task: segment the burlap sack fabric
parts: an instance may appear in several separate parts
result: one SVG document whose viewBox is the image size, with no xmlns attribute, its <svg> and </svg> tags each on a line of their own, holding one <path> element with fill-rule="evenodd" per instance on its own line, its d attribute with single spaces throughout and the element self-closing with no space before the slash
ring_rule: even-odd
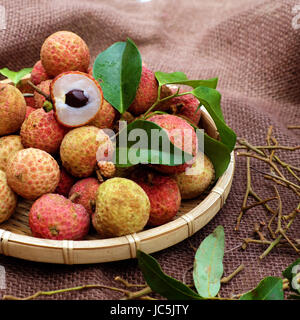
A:
<svg viewBox="0 0 300 320">
<path fill-rule="evenodd" d="M 256 144 L 263 144 L 268 126 L 274 125 L 274 134 L 281 144 L 296 145 L 299 141 L 299 130 L 287 130 L 286 125 L 300 122 L 300 30 L 292 28 L 292 19 L 296 14 L 291 11 L 298 1 L 280 0 L 199 0 L 187 1 L 155 0 L 147 2 L 130 0 L 122 1 L 69 1 L 65 0 L 43 1 L 0 0 L 0 4 L 6 8 L 7 28 L 0 32 L 0 68 L 5 67 L 15 70 L 33 65 L 39 58 L 39 50 L 45 38 L 57 30 L 70 30 L 82 36 L 89 46 L 93 57 L 116 41 L 132 38 L 138 46 L 147 65 L 156 71 L 183 71 L 192 79 L 219 76 L 219 89 L 222 94 L 222 106 L 226 120 L 238 135 Z M 256 286 L 259 280 L 268 275 L 280 276 L 283 269 L 298 256 L 291 249 L 274 249 L 262 262 L 257 258 L 263 251 L 263 247 L 252 245 L 245 252 L 239 248 L 232 250 L 241 243 L 241 239 L 252 235 L 254 223 L 266 217 L 264 208 L 258 207 L 248 212 L 242 221 L 239 232 L 234 231 L 235 222 L 241 206 L 246 186 L 246 159 L 237 157 L 236 170 L 231 192 L 224 207 L 209 224 L 188 240 L 153 255 L 168 274 L 180 280 L 193 263 L 194 253 L 189 243 L 196 247 L 218 225 L 224 225 L 226 236 L 226 251 L 224 259 L 224 274 L 230 274 L 241 262 L 247 268 L 228 284 L 222 286 L 221 295 L 228 296 L 233 293 L 242 293 Z M 26 296 L 40 290 L 51 290 L 86 284 L 99 283 L 118 286 L 113 279 L 119 275 L 132 282 L 144 282 L 136 260 L 130 260 L 103 264 L 72 266 L 44 264 L 25 261 L 0 255 L 0 263 L 6 270 L 6 290 L 0 290 L 0 295 L 7 294 Z M 90 289 L 40 298 L 45 299 L 115 299 L 120 295 L 107 290 Z M 253 182 L 255 189 L 262 197 L 273 196 L 274 191 L 270 184 L 254 171 Z M 284 212 L 289 213 L 297 204 L 296 195 L 280 186 Z M 283 158 L 299 167 L 300 161 L 299 152 L 283 153 Z M 298 218 L 291 231 L 293 238 L 300 237 L 300 222 Z M 253 166 L 262 170 L 269 170 L 261 163 L 253 160 Z M 192 279 L 190 271 L 185 279 L 190 283 Z"/>
</svg>

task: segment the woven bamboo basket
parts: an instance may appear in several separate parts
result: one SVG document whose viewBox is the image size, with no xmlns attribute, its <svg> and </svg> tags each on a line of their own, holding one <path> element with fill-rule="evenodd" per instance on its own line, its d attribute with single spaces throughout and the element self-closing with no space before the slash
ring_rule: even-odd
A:
<svg viewBox="0 0 300 320">
<path fill-rule="evenodd" d="M 198 231 L 210 221 L 218 212 L 223 206 L 231 188 L 234 171 L 234 154 L 232 151 L 230 163 L 225 173 L 220 177 L 211 190 L 199 198 L 182 202 L 179 212 L 172 221 L 161 226 L 147 229 L 140 232 L 120 237 L 105 239 L 101 239 L 97 238 L 97 234 L 90 234 L 83 240 L 78 241 L 66 240 L 53 240 L 36 238 L 31 236 L 31 232 L 28 223 L 28 214 L 32 204 L 31 201 L 20 199 L 16 211 L 10 219 L 0 225 L 0 253 L 4 255 L 32 261 L 49 263 L 64 264 L 87 264 L 108 262 L 135 258 L 137 249 L 150 253 L 156 252 L 176 244 L 191 236 Z M 218 138 L 218 133 L 212 118 L 202 106 L 202 111 L 201 125 L 205 130 L 207 134 L 214 138 Z M 28 78 L 27 76 L 21 81 L 26 82 Z M 9 83 L 6 79 L 4 82 Z"/>
</svg>

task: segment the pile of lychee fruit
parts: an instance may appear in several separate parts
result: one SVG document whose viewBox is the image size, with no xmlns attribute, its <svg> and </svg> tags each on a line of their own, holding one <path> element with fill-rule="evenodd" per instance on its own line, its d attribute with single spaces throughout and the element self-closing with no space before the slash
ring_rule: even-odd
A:
<svg viewBox="0 0 300 320">
<path fill-rule="evenodd" d="M 95 158 L 99 149 L 109 152 L 111 141 L 103 128 L 115 129 L 121 115 L 109 102 L 104 99 L 99 81 L 93 78 L 89 50 L 83 39 L 70 31 L 59 31 L 49 36 L 42 45 L 40 54 L 41 60 L 35 64 L 31 73 L 30 80 L 34 87 L 23 80 L 16 86 L 0 82 L 0 223 L 9 219 L 15 211 L 19 200 L 26 199 L 33 201 L 28 217 L 32 235 L 37 237 L 60 240 L 64 239 L 79 240 L 96 231 L 100 238 L 116 237 L 141 231 L 146 227 L 158 226 L 173 220 L 179 209 L 182 199 L 196 198 L 208 188 L 214 179 L 214 168 L 207 156 L 197 150 L 196 138 L 192 134 L 194 162 L 175 166 L 159 165 L 137 165 L 124 169 L 116 167 L 113 162 Z M 160 110 L 167 113 L 154 115 L 147 119 L 161 126 L 164 130 L 193 128 L 190 123 L 198 125 L 201 115 L 198 99 L 189 94 L 170 99 L 160 105 Z M 130 119 L 138 118 L 150 108 L 157 99 L 158 85 L 154 73 L 143 63 L 140 83 L 134 100 L 127 113 Z M 50 111 L 45 110 L 45 103 L 50 99 L 54 108 Z M 163 87 L 164 94 L 172 95 L 172 88 Z M 187 174 L 188 169 L 194 169 L 193 174 Z"/>
</svg>

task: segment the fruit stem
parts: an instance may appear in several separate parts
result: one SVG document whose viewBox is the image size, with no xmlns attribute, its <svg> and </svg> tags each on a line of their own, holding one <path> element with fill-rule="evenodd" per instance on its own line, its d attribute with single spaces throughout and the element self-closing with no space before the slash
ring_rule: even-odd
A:
<svg viewBox="0 0 300 320">
<path fill-rule="evenodd" d="M 46 98 L 46 100 L 50 101 L 51 103 L 52 101 L 52 100 L 50 96 L 50 95 L 47 94 L 41 90 L 36 86 L 35 86 L 29 79 L 27 83 L 37 92 Z"/>
<path fill-rule="evenodd" d="M 74 192 L 69 198 L 69 200 L 73 202 L 79 197 L 80 197 L 80 194 L 78 192 Z"/>
</svg>

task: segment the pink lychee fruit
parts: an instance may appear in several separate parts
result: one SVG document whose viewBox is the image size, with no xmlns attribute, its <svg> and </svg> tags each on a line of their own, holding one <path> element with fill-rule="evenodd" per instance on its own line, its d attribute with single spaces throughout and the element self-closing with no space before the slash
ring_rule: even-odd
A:
<svg viewBox="0 0 300 320">
<path fill-rule="evenodd" d="M 49 36 L 44 42 L 42 46 L 40 54 L 41 58 L 42 64 L 46 71 L 50 76 L 56 76 L 64 72 L 69 71 L 76 71 L 87 72 L 89 66 L 90 60 L 90 55 L 88 47 L 84 40 L 76 34 L 72 32 L 66 31 L 58 31 Z"/>
<path fill-rule="evenodd" d="M 50 78 L 43 66 L 41 62 L 41 60 L 40 60 L 38 61 L 37 61 L 32 70 L 31 75 L 31 82 L 36 85 L 40 84 L 41 82 L 49 79 Z"/>
<path fill-rule="evenodd" d="M 136 96 L 129 108 L 128 111 L 135 115 L 139 115 L 145 113 L 154 103 L 157 99 L 158 91 L 158 83 L 153 72 L 145 66 L 142 66 L 142 70 L 141 77 L 138 89 L 137 88 Z"/>
<path fill-rule="evenodd" d="M 57 193 L 66 197 L 68 197 L 68 195 L 72 186 L 73 186 L 76 180 L 75 177 L 71 176 L 64 168 L 61 168 L 60 173 L 60 180 L 58 185 L 54 193 Z"/>
<path fill-rule="evenodd" d="M 35 108 L 42 108 L 46 99 L 43 95 L 40 94 L 36 91 L 34 92 Z M 37 86 L 40 90 L 46 94 L 50 95 L 50 85 L 52 81 L 53 80 L 47 80 L 43 81 L 38 85 Z"/>
<path fill-rule="evenodd" d="M 81 240 L 88 233 L 90 224 L 90 219 L 89 215 L 82 205 L 73 203 L 62 195 L 50 193 L 42 196 L 34 202 L 29 213 L 29 223 L 33 236 L 41 238 L 60 240 Z"/>
<path fill-rule="evenodd" d="M 6 172 L 8 184 L 17 194 L 27 199 L 33 200 L 44 194 L 53 192 L 56 188 L 60 179 L 60 172 L 58 164 L 54 158 L 49 154 L 42 150 L 34 148 L 27 148 L 17 152 L 8 160 Z"/>
<path fill-rule="evenodd" d="M 179 187 L 182 199 L 190 199 L 195 198 L 201 195 L 210 185 L 214 181 L 215 172 L 213 164 L 207 156 L 201 152 L 198 152 L 196 159 L 192 166 L 186 170 L 186 172 L 181 173 L 174 175 L 174 179 L 176 180 Z"/>
<path fill-rule="evenodd" d="M 69 193 L 69 198 L 73 203 L 77 203 L 82 205 L 91 216 L 94 213 L 95 209 L 95 201 L 98 188 L 100 186 L 100 182 L 95 178 L 91 177 L 89 178 L 85 178 L 80 180 L 73 185 Z"/>
<path fill-rule="evenodd" d="M 178 211 L 181 203 L 181 199 L 180 192 L 178 186 L 176 182 L 173 178 L 157 173 L 153 171 L 143 169 L 134 172 L 130 178 L 143 188 L 149 198 L 150 202 L 150 216 L 147 224 L 150 226 L 158 226 L 171 221 Z"/>
<path fill-rule="evenodd" d="M 20 90 L 13 86 L 9 84 L 0 83 L 0 136 L 7 135 L 18 131 L 20 128 L 25 118 L 26 112 L 26 103 L 24 98 Z"/>
<path fill-rule="evenodd" d="M 161 115 L 155 115 L 146 120 L 156 123 L 166 131 L 170 141 L 177 147 L 194 156 L 196 155 L 198 146 L 198 140 L 195 131 L 191 125 L 185 120 L 179 117 L 172 115 L 166 114 Z M 173 174 L 186 171 L 184 170 L 193 164 L 193 159 L 180 165 L 175 165 L 175 166 L 155 164 L 151 166 L 162 173 Z"/>
<path fill-rule="evenodd" d="M 56 77 L 52 82 L 50 88 L 51 97 L 56 118 L 58 122 L 67 127 L 77 127 L 85 125 L 93 121 L 97 114 L 101 110 L 103 103 L 103 92 L 98 82 L 91 76 L 85 73 L 77 71 L 73 71 L 69 72 L 65 72 Z M 109 121 L 111 116 L 107 115 L 102 111 L 100 116 L 103 116 L 103 121 Z M 107 112 L 109 107 L 105 107 L 104 112 Z M 97 118 L 99 123 L 99 115 Z M 104 117 L 108 116 L 108 120 Z M 110 111 L 112 115 L 112 110 L 110 110 Z"/>
<path fill-rule="evenodd" d="M 9 219 L 14 212 L 16 208 L 17 204 L 17 197 L 16 195 L 8 185 L 6 175 L 4 171 L 0 170 L 0 223 L 1 223 Z"/>
<path fill-rule="evenodd" d="M 62 164 L 66 170 L 74 176 L 79 178 L 88 177 L 93 173 L 96 167 L 97 160 L 96 156 L 98 151 L 103 149 L 103 153 L 109 152 L 109 149 L 112 148 L 112 143 L 108 135 L 104 133 L 104 131 L 94 126 L 84 126 L 82 127 L 76 128 L 68 132 L 65 136 L 60 147 L 60 155 L 62 162 Z"/>
<path fill-rule="evenodd" d="M 0 138 L 0 170 L 6 171 L 7 163 L 10 158 L 17 152 L 23 149 L 25 149 L 24 148 L 21 142 L 21 137 L 18 135 L 8 135 L 10 136 L 5 136 Z"/>
<path fill-rule="evenodd" d="M 112 129 L 114 125 L 117 113 L 113 106 L 103 98 L 103 103 L 98 112 L 94 118 L 89 124 L 97 127 L 101 129 Z"/>
<path fill-rule="evenodd" d="M 67 129 L 59 124 L 56 120 L 54 116 L 54 112 L 51 110 L 49 113 L 45 112 L 43 108 L 40 108 L 31 113 L 25 121 L 23 122 L 20 133 L 23 146 L 28 147 L 37 148 L 53 154 L 57 152 L 64 137 Z"/>
<path fill-rule="evenodd" d="M 30 114 L 37 109 L 33 107 L 27 105 L 26 108 L 26 112 L 25 119 L 27 119 Z"/>
</svg>

